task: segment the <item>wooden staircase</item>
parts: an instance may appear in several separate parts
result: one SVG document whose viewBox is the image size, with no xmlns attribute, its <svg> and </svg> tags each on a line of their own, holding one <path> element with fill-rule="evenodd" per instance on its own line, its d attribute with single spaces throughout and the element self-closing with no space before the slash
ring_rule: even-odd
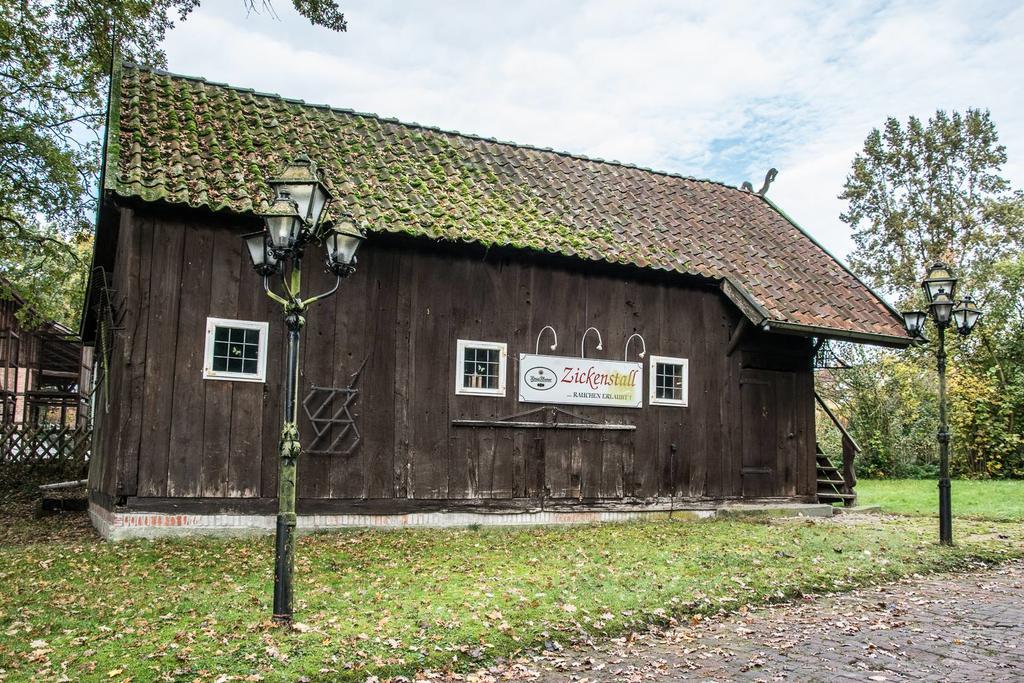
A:
<svg viewBox="0 0 1024 683">
<path fill-rule="evenodd" d="M 852 506 L 856 500 L 856 495 L 852 490 L 847 494 L 847 488 L 840 469 L 834 466 L 830 458 L 817 447 L 817 499 L 819 503 L 833 503 L 841 502 L 846 506 Z"/>
<path fill-rule="evenodd" d="M 821 450 L 820 445 L 816 445 L 817 497 L 817 502 L 833 504 L 841 502 L 846 507 L 852 507 L 856 504 L 854 459 L 860 448 L 828 406 L 816 392 L 815 397 L 818 403 L 841 433 L 843 450 L 842 455 L 841 468 L 834 465 L 830 457 Z"/>
</svg>

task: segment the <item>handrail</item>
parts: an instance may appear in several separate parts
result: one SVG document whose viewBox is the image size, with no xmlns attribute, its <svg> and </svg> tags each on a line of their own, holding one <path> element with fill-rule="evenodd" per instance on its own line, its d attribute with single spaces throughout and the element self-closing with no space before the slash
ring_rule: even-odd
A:
<svg viewBox="0 0 1024 683">
<path fill-rule="evenodd" d="M 857 443 L 817 392 L 816 390 L 814 393 L 815 398 L 820 406 L 845 438 L 850 441 L 855 451 L 859 452 L 862 450 Z"/>
<path fill-rule="evenodd" d="M 842 489 L 844 506 L 851 507 L 856 504 L 856 497 L 855 488 L 857 481 L 855 470 L 855 456 L 860 450 L 859 446 L 817 392 L 815 390 L 814 395 L 819 404 L 841 433 L 843 438 L 842 467 L 842 474 L 843 484 Z"/>
</svg>

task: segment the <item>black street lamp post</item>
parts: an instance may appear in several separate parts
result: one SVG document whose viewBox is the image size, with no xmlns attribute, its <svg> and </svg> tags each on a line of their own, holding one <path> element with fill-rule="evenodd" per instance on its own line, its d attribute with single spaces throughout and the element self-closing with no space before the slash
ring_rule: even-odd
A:
<svg viewBox="0 0 1024 683">
<path fill-rule="evenodd" d="M 302 154 L 289 164 L 280 177 L 267 181 L 274 191 L 275 199 L 269 210 L 262 214 L 266 229 L 244 236 L 256 272 L 262 277 L 264 290 L 271 299 L 282 305 L 288 334 L 287 355 L 284 378 L 284 408 L 281 434 L 278 490 L 279 506 L 276 528 L 273 620 L 280 622 L 290 622 L 292 618 L 292 584 L 295 546 L 297 459 L 301 451 L 298 432 L 298 359 L 300 332 L 305 322 L 304 313 L 310 305 L 336 292 L 342 280 L 354 271 L 356 261 L 355 254 L 364 236 L 350 215 L 340 215 L 329 228 L 320 222 L 331 197 L 314 163 Z M 336 283 L 327 291 L 305 299 L 301 298 L 301 265 L 304 247 L 324 243 L 326 269 L 336 276 Z M 283 294 L 276 293 L 271 286 L 271 277 L 280 273 Z"/>
<path fill-rule="evenodd" d="M 917 339 L 924 341 L 923 328 L 929 312 L 938 334 L 938 345 L 936 356 L 939 381 L 939 426 L 937 437 L 940 453 L 939 508 L 939 520 L 940 544 L 952 545 L 951 487 L 949 475 L 949 433 L 947 420 L 945 332 L 952 322 L 959 334 L 966 336 L 970 334 L 981 315 L 981 311 L 975 307 L 971 297 L 965 296 L 956 304 L 953 299 L 957 280 L 945 264 L 938 262 L 931 267 L 922 287 L 929 302 L 929 311 L 907 311 L 903 313 L 905 325 L 909 333 Z"/>
</svg>

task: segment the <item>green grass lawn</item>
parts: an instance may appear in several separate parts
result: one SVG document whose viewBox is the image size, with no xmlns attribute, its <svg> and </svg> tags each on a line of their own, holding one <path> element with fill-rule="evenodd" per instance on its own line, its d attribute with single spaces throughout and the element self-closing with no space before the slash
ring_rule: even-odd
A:
<svg viewBox="0 0 1024 683">
<path fill-rule="evenodd" d="M 952 482 L 951 497 L 954 516 L 999 521 L 1024 521 L 1024 481 L 987 481 L 957 480 Z M 881 505 L 884 512 L 896 514 L 938 517 L 938 492 L 936 480 L 860 480 L 856 487 L 859 505 Z"/>
<path fill-rule="evenodd" d="M 846 589 L 908 575 L 1024 555 L 1024 525 L 971 521 L 957 523 L 958 545 L 951 549 L 938 546 L 930 519 L 869 517 L 864 523 L 670 521 L 563 528 L 352 531 L 301 537 L 298 549 L 295 628 L 276 627 L 269 619 L 272 578 L 272 538 L 139 541 L 108 545 L 92 536 L 81 515 L 33 521 L 6 509 L 0 521 L 0 680 L 48 679 L 93 680 L 213 680 L 224 674 L 244 680 L 362 680 L 368 675 L 406 675 L 420 669 L 475 668 L 492 659 L 552 640 L 565 642 L 584 635 L 612 635 L 648 624 L 789 598 L 802 594 Z"/>
</svg>

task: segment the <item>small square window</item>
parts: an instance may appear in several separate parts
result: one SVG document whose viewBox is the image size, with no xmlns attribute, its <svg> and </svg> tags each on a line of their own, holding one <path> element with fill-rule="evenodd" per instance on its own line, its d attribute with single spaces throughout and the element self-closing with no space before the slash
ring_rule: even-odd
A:
<svg viewBox="0 0 1024 683">
<path fill-rule="evenodd" d="M 203 376 L 207 379 L 264 382 L 265 378 L 267 334 L 269 325 L 265 322 L 249 321 L 214 318 L 208 318 Z"/>
<path fill-rule="evenodd" d="M 651 355 L 650 360 L 650 376 L 651 374 L 649 401 L 651 405 L 688 406 L 688 360 L 684 359 Z"/>
<path fill-rule="evenodd" d="M 507 352 L 506 343 L 457 340 L 457 352 L 455 390 L 457 394 L 504 396 Z"/>
</svg>

